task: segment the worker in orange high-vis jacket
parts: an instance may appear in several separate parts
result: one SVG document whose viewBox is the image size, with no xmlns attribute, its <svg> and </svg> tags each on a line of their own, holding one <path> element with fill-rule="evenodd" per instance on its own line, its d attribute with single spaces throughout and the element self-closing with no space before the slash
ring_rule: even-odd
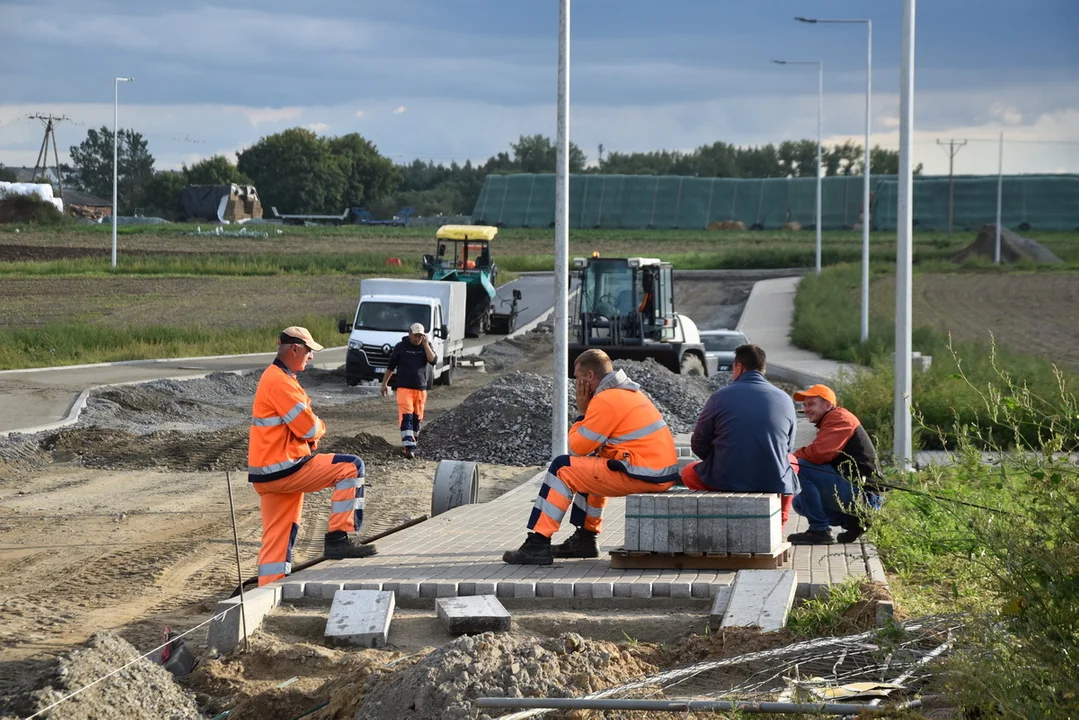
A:
<svg viewBox="0 0 1079 720">
<path fill-rule="evenodd" d="M 324 423 L 311 409 L 310 399 L 298 382 L 296 374 L 305 369 L 314 352 L 323 349 L 304 327 L 288 327 L 279 335 L 277 357 L 261 376 L 255 393 L 249 437 L 248 478 L 260 496 L 263 531 L 258 563 L 259 586 L 282 579 L 291 572 L 292 551 L 299 529 L 304 493 L 334 487 L 324 550 L 326 559 L 361 558 L 376 554 L 375 545 L 358 543 L 353 536 L 362 527 L 364 502 L 364 463 L 358 456 L 314 452 L 326 431 Z"/>
<path fill-rule="evenodd" d="M 674 438 L 664 419 L 651 401 L 622 370 L 614 371 L 609 355 L 598 349 L 588 349 L 577 358 L 574 370 L 577 409 L 581 413 L 567 435 L 571 454 L 556 456 L 550 465 L 527 525 L 529 533 L 519 549 L 504 552 L 505 563 L 547 565 L 555 558 L 593 558 L 598 556 L 597 537 L 602 527 L 602 512 L 608 497 L 622 497 L 630 494 L 664 492 L 672 486 L 679 476 Z M 572 506 L 570 522 L 576 527 L 575 533 L 564 542 L 552 548 L 551 538 Z"/>
<path fill-rule="evenodd" d="M 430 343 L 423 325 L 417 322 L 410 326 L 408 335 L 397 344 L 391 353 L 381 386 L 382 397 L 388 396 L 392 377 L 394 382 L 403 451 L 405 458 L 414 459 L 427 397 L 427 389 L 430 383 L 431 366 L 435 364 L 438 358 Z"/>
</svg>

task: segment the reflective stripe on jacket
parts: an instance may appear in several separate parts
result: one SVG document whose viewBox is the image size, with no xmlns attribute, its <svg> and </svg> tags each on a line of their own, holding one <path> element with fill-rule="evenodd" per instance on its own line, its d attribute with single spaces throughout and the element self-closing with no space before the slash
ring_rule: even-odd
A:
<svg viewBox="0 0 1079 720">
<path fill-rule="evenodd" d="M 248 470 L 250 482 L 276 480 L 294 473 L 311 457 L 312 447 L 326 432 L 324 424 L 310 408 L 310 400 L 295 375 L 276 359 L 262 374 L 254 397 L 249 435 Z"/>
<path fill-rule="evenodd" d="M 568 441 L 570 452 L 577 456 L 595 455 L 609 459 L 611 469 L 620 471 L 635 479 L 656 483 L 672 482 L 679 477 L 676 449 L 673 436 L 663 417 L 648 397 L 641 392 L 638 384 L 628 379 L 624 371 L 618 370 L 605 376 L 597 388 L 584 417 L 575 422 L 569 432 Z"/>
</svg>

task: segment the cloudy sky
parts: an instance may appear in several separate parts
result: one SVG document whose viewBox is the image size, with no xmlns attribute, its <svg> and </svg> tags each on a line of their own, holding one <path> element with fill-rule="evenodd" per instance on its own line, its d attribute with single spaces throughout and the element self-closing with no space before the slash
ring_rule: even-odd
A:
<svg viewBox="0 0 1079 720">
<path fill-rule="evenodd" d="M 164 3 L 157 0 L 0 0 L 0 163 L 33 166 L 43 131 L 29 113 L 65 114 L 58 133 L 62 156 L 92 128 L 112 124 L 113 77 L 134 76 L 135 83 L 120 85 L 121 124 L 144 134 L 161 170 L 217 153 L 231 154 L 269 133 L 301 125 L 329 135 L 360 132 L 394 160 L 484 160 L 523 134 L 555 134 L 558 0 L 214 0 Z M 825 63 L 825 141 L 863 138 L 865 34 L 861 25 L 804 25 L 793 16 L 873 19 L 873 142 L 897 148 L 901 0 L 574 0 L 572 17 L 571 136 L 594 162 L 600 143 L 608 150 L 688 149 L 718 140 L 744 145 L 811 137 L 817 132 L 815 68 L 773 65 L 771 59 L 821 60 Z M 915 158 L 931 173 L 947 172 L 947 155 L 934 141 L 951 138 L 971 140 L 956 157 L 957 173 L 996 172 L 998 132 L 1006 132 L 1006 172 L 1079 172 L 1079 2 L 1075 0 L 923 0 L 917 5 Z"/>
</svg>

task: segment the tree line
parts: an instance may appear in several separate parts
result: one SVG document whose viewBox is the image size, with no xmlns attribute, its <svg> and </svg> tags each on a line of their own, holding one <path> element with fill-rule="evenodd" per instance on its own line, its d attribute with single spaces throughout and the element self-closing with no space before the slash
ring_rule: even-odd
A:
<svg viewBox="0 0 1079 720">
<path fill-rule="evenodd" d="M 235 162 L 220 154 L 174 171 L 154 171 L 154 159 L 142 134 L 130 129 L 119 130 L 118 192 L 120 211 L 174 219 L 181 190 L 188 185 L 254 184 L 268 216 L 273 206 L 283 213 L 339 214 L 347 207 L 366 207 L 376 218 L 389 217 L 402 207 L 413 207 L 419 216 L 471 214 L 486 176 L 493 173 L 550 173 L 555 169 L 557 151 L 551 139 L 541 134 L 521 137 L 482 164 L 416 160 L 400 165 L 380 154 L 376 146 L 356 132 L 330 138 L 299 127 L 266 136 L 236 154 Z M 589 165 L 587 156 L 574 142 L 569 149 L 571 173 L 680 175 L 703 177 L 753 178 L 814 176 L 817 141 L 802 140 L 747 147 L 718 142 L 689 151 L 607 152 L 599 145 L 596 162 Z M 83 142 L 71 148 L 72 167 L 64 170 L 71 185 L 102 198 L 112 197 L 112 130 L 104 127 L 89 130 Z M 827 176 L 860 175 L 863 170 L 863 146 L 849 142 L 823 148 L 822 163 Z M 873 174 L 895 174 L 898 169 L 898 152 L 874 146 L 870 153 Z"/>
</svg>

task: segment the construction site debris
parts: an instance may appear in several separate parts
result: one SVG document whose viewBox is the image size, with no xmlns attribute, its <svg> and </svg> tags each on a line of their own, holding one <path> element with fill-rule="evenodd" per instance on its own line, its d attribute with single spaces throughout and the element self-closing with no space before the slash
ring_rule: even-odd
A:
<svg viewBox="0 0 1079 720">
<path fill-rule="evenodd" d="M 1004 263 L 1013 263 L 1022 260 L 1031 260 L 1035 262 L 1055 264 L 1063 262 L 1059 257 L 1036 241 L 1022 236 L 1001 226 L 1000 235 L 1000 260 Z M 973 242 L 953 257 L 953 262 L 963 263 L 972 258 L 994 259 L 996 242 L 996 224 L 987 224 L 982 226 Z"/>
<path fill-rule="evenodd" d="M 170 720 L 198 720 L 202 717 L 192 696 L 177 685 L 167 670 L 145 658 L 138 659 L 140 654 L 131 644 L 110 631 L 101 631 L 92 636 L 82 647 L 61 655 L 40 677 L 27 677 L 27 691 L 6 696 L 0 702 L 0 709 L 6 718 L 10 712 L 24 718 L 44 709 L 57 701 L 125 665 L 134 662 L 110 677 L 66 701 L 47 716 L 69 720 L 155 720 L 163 718 Z"/>
<path fill-rule="evenodd" d="M 741 221 L 736 221 L 728 220 L 726 221 L 713 221 L 708 224 L 707 229 L 710 230 L 734 230 L 743 231 L 747 229 L 745 223 Z"/>
<path fill-rule="evenodd" d="M 612 643 L 588 640 L 572 632 L 541 640 L 525 635 L 485 633 L 477 636 L 465 636 L 429 654 L 411 667 L 392 673 L 379 672 L 369 678 L 357 717 L 402 720 L 486 718 L 491 717 L 474 709 L 470 701 L 478 697 L 576 697 L 651 672 L 654 668 Z"/>
</svg>

